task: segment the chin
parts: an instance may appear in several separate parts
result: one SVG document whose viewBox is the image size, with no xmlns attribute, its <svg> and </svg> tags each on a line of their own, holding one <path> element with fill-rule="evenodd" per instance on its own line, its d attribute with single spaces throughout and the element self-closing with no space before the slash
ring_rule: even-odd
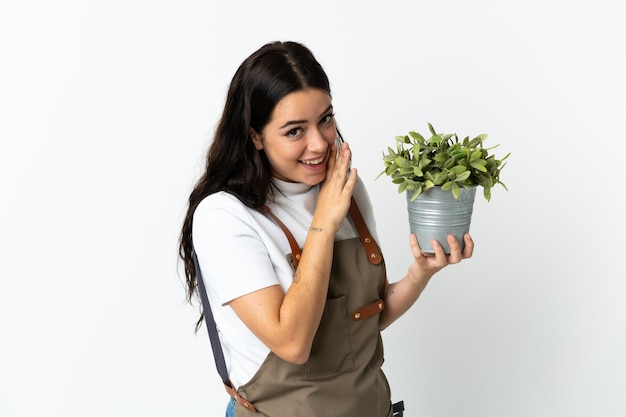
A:
<svg viewBox="0 0 626 417">
<path fill-rule="evenodd" d="M 325 173 L 324 175 L 314 176 L 309 175 L 302 178 L 300 182 L 308 185 L 313 186 L 317 185 L 323 182 L 325 178 Z"/>
</svg>

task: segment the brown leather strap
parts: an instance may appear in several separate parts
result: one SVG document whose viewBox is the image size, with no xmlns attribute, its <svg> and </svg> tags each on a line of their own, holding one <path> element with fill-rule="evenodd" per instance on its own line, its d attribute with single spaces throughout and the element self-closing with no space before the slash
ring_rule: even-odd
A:
<svg viewBox="0 0 626 417">
<path fill-rule="evenodd" d="M 382 261 L 382 257 L 377 245 L 368 229 L 359 209 L 353 196 L 349 212 L 349 213 L 356 227 L 369 259 L 370 263 L 376 265 L 380 264 Z"/>
<path fill-rule="evenodd" d="M 235 399 L 238 404 L 247 409 L 251 411 L 255 412 L 257 411 L 253 405 L 253 404 L 241 397 L 234 388 L 228 386 L 228 385 L 224 384 L 224 386 L 227 392 L 231 397 Z"/>
<path fill-rule="evenodd" d="M 353 312 L 352 317 L 353 321 L 357 321 L 369 318 L 380 313 L 384 310 L 385 305 L 384 304 L 384 300 L 380 299 L 375 302 L 371 304 Z"/>
<path fill-rule="evenodd" d="M 281 229 L 287 238 L 291 249 L 294 265 L 297 269 L 301 256 L 301 250 L 297 242 L 292 234 L 289 230 L 279 218 L 273 214 L 267 205 L 264 205 L 263 208 L 264 212 L 273 219 L 273 220 Z"/>
<path fill-rule="evenodd" d="M 382 257 L 377 245 L 372 236 L 364 220 L 354 197 L 352 197 L 349 213 L 356 227 L 362 243 L 368 256 L 370 263 L 377 265 L 382 262 Z M 268 206 L 264 204 L 263 209 L 266 214 L 272 218 L 275 223 L 279 226 L 287 238 L 290 246 L 295 267 L 297 268 L 301 257 L 301 250 L 294 237 L 287 227 L 278 217 L 273 214 Z"/>
</svg>

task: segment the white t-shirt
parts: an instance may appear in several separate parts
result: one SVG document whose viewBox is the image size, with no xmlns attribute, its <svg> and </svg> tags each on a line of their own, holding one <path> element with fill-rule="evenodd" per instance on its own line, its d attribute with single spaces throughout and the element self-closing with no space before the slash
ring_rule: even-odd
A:
<svg viewBox="0 0 626 417">
<path fill-rule="evenodd" d="M 279 284 L 287 292 L 294 274 L 286 255 L 292 253 L 287 239 L 275 222 L 259 211 L 248 208 L 232 195 L 225 192 L 219 192 L 206 197 L 197 207 L 193 221 L 193 241 L 214 317 L 218 328 L 229 376 L 235 387 L 245 384 L 252 378 L 269 353 L 269 349 L 242 322 L 228 304 L 231 300 L 258 290 Z M 274 179 L 275 188 L 273 201 L 267 202 L 270 209 L 288 228 L 302 248 L 312 219 L 320 187 L 297 183 L 290 183 Z M 377 239 L 371 203 L 362 182 L 358 179 L 353 194 L 373 237 Z M 343 240 L 357 236 L 357 232 L 348 215 L 336 236 L 336 240 Z"/>
</svg>

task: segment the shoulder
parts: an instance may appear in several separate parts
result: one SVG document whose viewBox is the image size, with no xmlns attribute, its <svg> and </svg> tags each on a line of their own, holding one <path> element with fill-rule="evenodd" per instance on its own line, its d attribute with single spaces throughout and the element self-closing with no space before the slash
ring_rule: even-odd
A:
<svg viewBox="0 0 626 417">
<path fill-rule="evenodd" d="M 229 211 L 242 214 L 245 212 L 246 207 L 238 198 L 233 195 L 223 191 L 221 191 L 210 195 L 204 198 L 199 204 L 194 215 L 195 216 L 200 216 L 204 213 L 210 212 Z"/>
<path fill-rule="evenodd" d="M 256 218 L 260 213 L 247 207 L 238 199 L 234 196 L 225 192 L 219 192 L 206 197 L 197 207 L 193 219 L 193 242 L 200 254 L 204 248 L 211 247 L 213 251 L 219 247 L 232 249 L 236 246 L 244 244 L 248 245 L 253 241 L 260 241 L 258 234 L 258 222 Z"/>
<path fill-rule="evenodd" d="M 206 197 L 202 200 L 196 209 L 193 219 L 193 226 L 194 232 L 198 229 L 205 227 L 217 228 L 217 230 L 224 229 L 224 226 L 231 226 L 235 224 L 249 224 L 253 223 L 253 219 L 252 210 L 244 205 L 237 197 L 225 192 L 219 192 Z"/>
</svg>

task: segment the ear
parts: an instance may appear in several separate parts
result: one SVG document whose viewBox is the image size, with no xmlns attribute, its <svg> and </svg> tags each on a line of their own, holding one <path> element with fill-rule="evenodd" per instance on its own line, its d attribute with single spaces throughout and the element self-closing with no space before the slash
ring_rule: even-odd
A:
<svg viewBox="0 0 626 417">
<path fill-rule="evenodd" d="M 263 145 L 261 135 L 257 133 L 254 129 L 250 128 L 250 129 L 249 133 L 254 145 L 257 150 L 261 150 L 263 149 Z"/>
</svg>

